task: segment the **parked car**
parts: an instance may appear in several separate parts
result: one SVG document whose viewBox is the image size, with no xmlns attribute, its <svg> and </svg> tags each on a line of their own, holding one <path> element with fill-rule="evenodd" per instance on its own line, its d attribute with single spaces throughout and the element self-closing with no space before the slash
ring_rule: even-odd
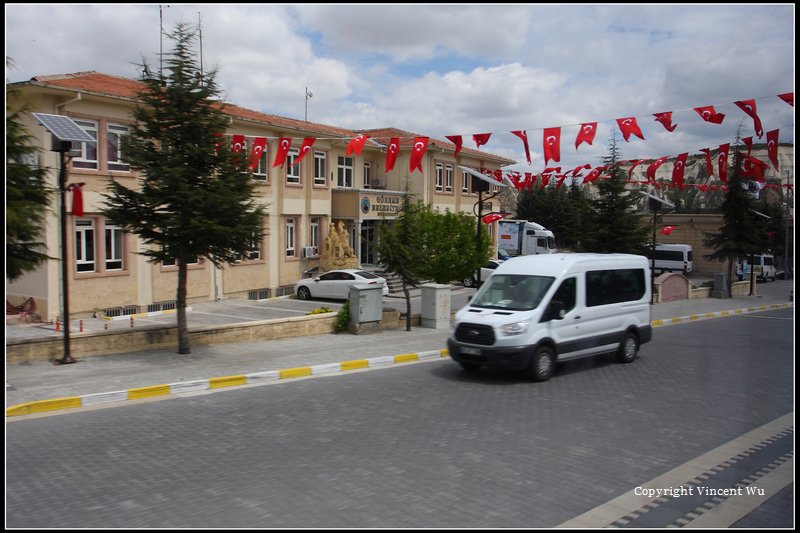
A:
<svg viewBox="0 0 800 533">
<path fill-rule="evenodd" d="M 484 283 L 499 265 L 503 263 L 503 259 L 490 259 L 481 269 L 481 280 L 480 284 Z M 464 287 L 477 287 L 479 284 L 474 274 L 461 281 Z"/>
<path fill-rule="evenodd" d="M 737 277 L 740 281 L 749 279 L 750 273 L 752 268 L 758 281 L 765 282 L 769 280 L 775 281 L 777 276 L 775 265 L 774 256 L 767 254 L 757 254 L 744 260 L 738 261 L 736 265 L 736 273 Z"/>
<path fill-rule="evenodd" d="M 303 279 L 295 283 L 294 292 L 300 300 L 307 300 L 313 298 L 340 299 L 348 299 L 351 286 L 358 284 L 381 285 L 384 297 L 389 293 L 388 285 L 385 279 L 370 272 L 358 269 L 342 269 L 328 271 L 316 277 L 308 279 Z"/>
</svg>

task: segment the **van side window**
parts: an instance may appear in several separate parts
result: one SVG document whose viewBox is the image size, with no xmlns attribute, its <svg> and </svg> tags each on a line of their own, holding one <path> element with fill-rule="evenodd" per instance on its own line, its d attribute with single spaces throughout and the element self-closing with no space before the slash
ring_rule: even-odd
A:
<svg viewBox="0 0 800 533">
<path fill-rule="evenodd" d="M 586 301 L 588 307 L 620 302 L 640 300 L 644 296 L 646 284 L 644 269 L 620 269 L 612 270 L 590 271 L 586 273 L 586 284 L 587 288 Z"/>
<path fill-rule="evenodd" d="M 575 307 L 577 291 L 577 279 L 574 276 L 563 281 L 554 295 L 551 301 L 561 301 L 564 306 L 564 311 L 568 312 Z"/>
</svg>

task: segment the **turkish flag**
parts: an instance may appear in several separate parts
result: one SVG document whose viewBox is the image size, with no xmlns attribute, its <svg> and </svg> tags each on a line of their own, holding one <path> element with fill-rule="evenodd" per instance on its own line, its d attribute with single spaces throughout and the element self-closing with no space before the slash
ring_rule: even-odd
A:
<svg viewBox="0 0 800 533">
<path fill-rule="evenodd" d="M 457 157 L 458 154 L 461 150 L 463 141 L 462 136 L 458 135 L 454 135 L 452 136 L 446 136 L 446 138 L 455 144 L 456 148 L 455 150 L 454 157 Z"/>
<path fill-rule="evenodd" d="M 349 154 L 355 153 L 356 156 L 360 156 L 360 154 L 368 137 L 367 135 L 359 135 L 354 138 L 350 140 L 347 146 L 346 151 L 346 155 L 351 155 Z"/>
<path fill-rule="evenodd" d="M 655 118 L 655 121 L 660 122 L 669 132 L 673 132 L 677 126 L 677 124 L 672 124 L 672 111 L 659 113 L 654 114 Z"/>
<path fill-rule="evenodd" d="M 667 225 L 662 228 L 660 232 L 663 235 L 670 235 L 673 230 L 674 230 L 674 226 Z"/>
<path fill-rule="evenodd" d="M 579 172 L 585 169 L 590 169 L 592 165 L 588 164 L 584 164 L 576 167 L 571 172 L 572 177 L 578 177 L 578 172 Z"/>
<path fill-rule="evenodd" d="M 72 192 L 72 216 L 83 217 L 84 215 L 82 188 L 86 183 L 82 182 L 80 183 L 75 183 L 70 185 L 69 188 Z"/>
<path fill-rule="evenodd" d="M 281 166 L 282 167 L 284 163 L 291 145 L 291 138 L 280 138 L 276 152 L 276 156 L 273 164 L 273 168 L 277 166 Z"/>
<path fill-rule="evenodd" d="M 638 160 L 635 160 L 630 168 L 628 172 L 629 179 L 632 179 L 632 173 L 635 168 L 640 164 L 648 160 L 646 159 L 642 159 Z"/>
<path fill-rule="evenodd" d="M 754 127 L 756 135 L 760 138 L 763 136 L 763 130 L 762 125 L 757 113 L 756 103 L 754 99 L 747 100 L 733 102 L 754 120 Z"/>
<path fill-rule="evenodd" d="M 496 221 L 508 216 L 508 213 L 490 213 L 482 217 L 483 224 L 490 224 Z"/>
<path fill-rule="evenodd" d="M 655 182 L 655 174 L 657 170 L 668 158 L 667 155 L 656 160 L 648 166 L 646 173 L 648 178 L 650 182 Z"/>
<path fill-rule="evenodd" d="M 757 158 L 748 156 L 749 157 L 743 157 L 741 163 L 741 176 L 744 178 L 748 178 L 753 179 L 759 182 L 765 182 L 764 172 L 769 168 L 767 164 Z"/>
<path fill-rule="evenodd" d="M 530 165 L 531 159 L 526 131 L 527 130 L 520 130 L 518 131 L 512 131 L 511 133 L 519 137 L 523 142 L 524 147 L 527 160 Z"/>
<path fill-rule="evenodd" d="M 746 155 L 750 156 L 751 155 L 752 147 L 752 135 L 751 137 L 741 138 L 742 142 L 748 147 L 748 154 Z"/>
<path fill-rule="evenodd" d="M 597 166 L 584 178 L 583 183 L 588 183 L 595 180 L 599 178 L 601 172 L 606 169 L 606 166 Z"/>
<path fill-rule="evenodd" d="M 543 142 L 545 165 L 551 160 L 555 162 L 560 162 L 560 127 L 556 127 L 554 128 L 545 128 L 543 134 Z"/>
<path fill-rule="evenodd" d="M 684 176 L 686 161 L 688 157 L 688 153 L 682 153 L 677 156 L 673 169 L 672 176 L 672 184 L 680 190 L 683 190 L 684 186 Z"/>
<path fill-rule="evenodd" d="M 399 137 L 394 137 L 390 139 L 389 147 L 388 145 L 387 150 L 385 168 L 385 172 L 389 172 L 393 169 L 399 152 L 400 146 L 400 142 Z"/>
<path fill-rule="evenodd" d="M 262 137 L 256 137 L 254 140 L 252 149 L 250 153 L 249 160 L 249 165 L 252 169 L 256 169 L 257 165 L 266 146 L 266 138 Z"/>
<path fill-rule="evenodd" d="M 721 124 L 725 118 L 724 114 L 716 112 L 713 106 L 705 106 L 699 107 L 693 109 L 707 122 L 717 124 Z"/>
<path fill-rule="evenodd" d="M 720 179 L 725 183 L 727 183 L 727 171 L 728 161 L 729 143 L 727 143 L 719 146 L 719 151 L 717 156 L 718 166 L 718 171 Z"/>
<path fill-rule="evenodd" d="M 709 178 L 714 175 L 713 174 L 713 166 L 710 153 L 710 149 L 708 148 L 704 148 L 699 150 L 705 153 L 705 156 L 707 168 L 707 173 Z"/>
<path fill-rule="evenodd" d="M 474 133 L 473 138 L 476 143 L 478 149 L 479 148 L 483 145 L 487 143 L 491 135 L 491 133 L 484 133 L 482 134 L 475 134 Z"/>
<path fill-rule="evenodd" d="M 787 103 L 791 106 L 795 105 L 794 104 L 794 93 L 792 92 L 788 92 L 790 93 L 786 93 L 778 95 L 779 98 Z"/>
<path fill-rule="evenodd" d="M 580 145 L 585 142 L 590 145 L 594 144 L 592 143 L 595 136 L 597 128 L 597 122 L 590 123 L 583 123 L 576 138 L 575 144 L 576 151 Z"/>
<path fill-rule="evenodd" d="M 308 153 L 315 142 L 317 138 L 304 138 L 304 139 L 299 151 L 300 151 L 299 157 L 297 157 L 292 165 L 296 165 L 300 163 L 300 162 Z"/>
<path fill-rule="evenodd" d="M 778 137 L 779 139 L 779 131 L 778 129 L 767 132 L 767 140 L 768 156 L 775 170 L 779 172 L 778 148 L 779 144 Z"/>
<path fill-rule="evenodd" d="M 644 141 L 643 135 L 639 127 L 635 117 L 628 117 L 626 118 L 617 119 L 617 123 L 620 129 L 622 134 L 625 141 L 628 142 L 631 135 L 635 135 Z"/>
<path fill-rule="evenodd" d="M 427 147 L 429 139 L 428 137 L 417 137 L 414 141 L 413 149 L 410 158 L 410 172 L 413 172 L 416 168 L 423 172 L 422 165 L 422 159 Z"/>
<path fill-rule="evenodd" d="M 232 140 L 231 151 L 237 153 L 241 152 L 243 148 L 245 136 L 243 135 L 233 135 Z"/>
</svg>

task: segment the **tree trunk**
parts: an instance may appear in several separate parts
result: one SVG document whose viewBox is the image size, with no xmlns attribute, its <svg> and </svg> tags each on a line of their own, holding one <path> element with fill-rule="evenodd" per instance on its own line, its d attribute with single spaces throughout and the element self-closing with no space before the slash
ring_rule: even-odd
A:
<svg viewBox="0 0 800 533">
<path fill-rule="evenodd" d="M 187 354 L 191 353 L 188 333 L 186 311 L 187 277 L 188 267 L 185 258 L 178 258 L 178 282 L 176 303 L 177 311 L 177 320 L 178 354 Z"/>
</svg>

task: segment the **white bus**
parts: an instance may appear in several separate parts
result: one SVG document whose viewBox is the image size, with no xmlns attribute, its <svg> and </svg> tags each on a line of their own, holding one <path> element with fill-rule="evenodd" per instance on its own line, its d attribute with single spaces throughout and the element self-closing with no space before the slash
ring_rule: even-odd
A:
<svg viewBox="0 0 800 533">
<path fill-rule="evenodd" d="M 664 272 L 680 272 L 685 275 L 693 271 L 692 246 L 687 244 L 663 244 L 657 243 L 655 253 L 651 250 L 647 250 L 645 254 L 651 260 L 655 258 L 653 269 L 654 272 L 660 274 Z"/>
</svg>

